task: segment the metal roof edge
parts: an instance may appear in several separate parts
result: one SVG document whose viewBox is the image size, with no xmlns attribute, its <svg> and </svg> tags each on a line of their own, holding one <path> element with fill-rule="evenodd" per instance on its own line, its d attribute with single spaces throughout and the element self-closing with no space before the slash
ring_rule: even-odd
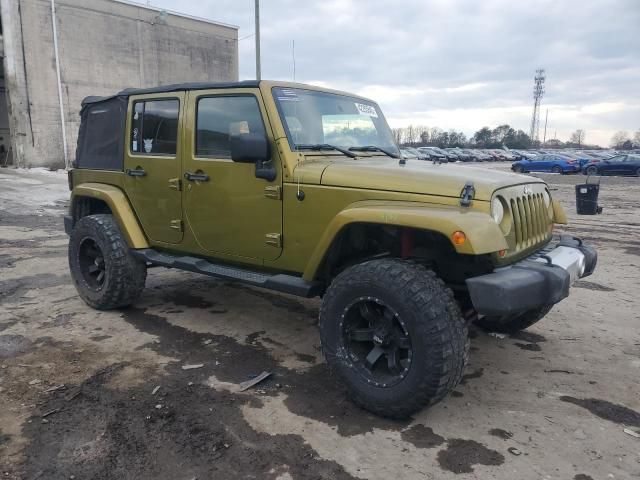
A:
<svg viewBox="0 0 640 480">
<path fill-rule="evenodd" d="M 157 12 L 166 12 L 167 14 L 193 20 L 210 24 L 239 30 L 239 26 L 209 19 L 162 8 L 149 5 L 130 0 L 109 0 L 111 1 Z"/>
</svg>

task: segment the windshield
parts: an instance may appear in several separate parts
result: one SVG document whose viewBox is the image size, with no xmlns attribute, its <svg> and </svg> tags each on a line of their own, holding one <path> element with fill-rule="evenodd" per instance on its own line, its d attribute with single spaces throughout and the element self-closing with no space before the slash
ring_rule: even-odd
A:
<svg viewBox="0 0 640 480">
<path fill-rule="evenodd" d="M 399 153 L 390 130 L 379 107 L 374 103 L 358 98 L 324 92 L 300 89 L 275 87 L 272 92 L 292 149 L 296 149 L 312 145 L 333 145 L 344 148 L 375 146 L 394 152 Z"/>
</svg>

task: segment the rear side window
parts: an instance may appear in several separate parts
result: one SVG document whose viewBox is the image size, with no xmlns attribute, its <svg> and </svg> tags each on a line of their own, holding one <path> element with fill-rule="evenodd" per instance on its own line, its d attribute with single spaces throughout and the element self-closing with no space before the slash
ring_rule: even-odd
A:
<svg viewBox="0 0 640 480">
<path fill-rule="evenodd" d="M 177 147 L 179 104 L 179 99 L 166 99 L 160 100 L 138 101 L 133 104 L 131 139 L 131 152 L 143 155 L 175 155 Z"/>
<path fill-rule="evenodd" d="M 256 98 L 250 94 L 241 96 L 228 96 L 206 97 L 200 98 L 197 103 L 196 136 L 196 156 L 215 158 L 231 158 L 229 137 L 233 134 L 250 133 L 265 133 L 264 125 Z"/>
<path fill-rule="evenodd" d="M 126 98 L 117 96 L 98 101 L 84 100 L 81 112 L 81 122 L 78 135 L 78 140 L 74 168 L 80 168 L 107 170 L 123 170 L 123 149 L 125 130 L 125 121 L 127 113 L 128 102 Z"/>
</svg>

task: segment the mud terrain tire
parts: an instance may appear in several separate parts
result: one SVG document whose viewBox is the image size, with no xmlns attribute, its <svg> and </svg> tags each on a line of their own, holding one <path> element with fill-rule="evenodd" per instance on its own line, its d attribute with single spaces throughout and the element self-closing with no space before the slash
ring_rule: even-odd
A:
<svg viewBox="0 0 640 480">
<path fill-rule="evenodd" d="M 503 333 L 516 333 L 529 327 L 538 322 L 548 314 L 552 307 L 551 305 L 537 309 L 528 311 L 522 314 L 507 318 L 485 317 L 474 322 L 482 328 L 489 331 Z"/>
<path fill-rule="evenodd" d="M 76 224 L 70 236 L 68 252 L 69 266 L 74 284 L 80 296 L 89 306 L 101 310 L 113 309 L 128 306 L 138 298 L 144 288 L 146 279 L 146 263 L 133 257 L 125 240 L 112 215 L 100 214 L 82 217 Z"/>
<path fill-rule="evenodd" d="M 320 312 L 320 330 L 323 352 L 331 370 L 346 387 L 353 401 L 370 412 L 390 418 L 406 418 L 426 406 L 438 402 L 460 382 L 468 357 L 469 344 L 467 327 L 453 294 L 433 272 L 421 265 L 397 259 L 384 259 L 370 261 L 353 266 L 342 272 L 333 280 L 324 297 Z M 372 318 L 385 319 L 394 323 L 393 331 L 398 337 L 390 342 L 411 346 L 400 354 L 406 357 L 397 363 L 390 359 L 394 355 L 386 353 L 370 364 L 369 360 L 384 334 L 375 333 L 371 344 L 364 344 L 361 356 L 356 352 L 357 342 L 364 342 L 362 336 L 373 323 Z M 348 327 L 354 320 L 365 327 L 358 329 Z M 389 370 L 391 376 L 384 377 L 384 369 Z M 380 343 L 384 349 L 393 348 Z"/>
</svg>

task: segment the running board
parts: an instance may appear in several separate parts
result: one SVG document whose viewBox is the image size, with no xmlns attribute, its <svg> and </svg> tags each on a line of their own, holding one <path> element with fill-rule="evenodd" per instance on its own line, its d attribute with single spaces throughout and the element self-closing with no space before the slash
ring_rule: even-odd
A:
<svg viewBox="0 0 640 480">
<path fill-rule="evenodd" d="M 131 254 L 151 264 L 199 273 L 226 280 L 236 281 L 251 285 L 307 298 L 318 296 L 321 292 L 321 284 L 317 282 L 308 282 L 297 276 L 282 274 L 271 274 L 247 270 L 229 266 L 213 263 L 197 257 L 175 255 L 151 249 L 132 249 Z"/>
</svg>

